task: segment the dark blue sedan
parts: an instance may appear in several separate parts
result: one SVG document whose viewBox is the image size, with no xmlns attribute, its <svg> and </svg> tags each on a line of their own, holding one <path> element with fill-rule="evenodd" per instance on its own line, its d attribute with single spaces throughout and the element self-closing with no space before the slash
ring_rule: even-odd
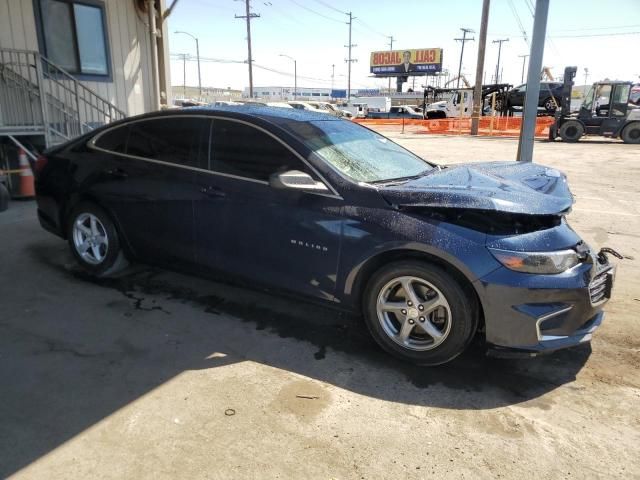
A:
<svg viewBox="0 0 640 480">
<path fill-rule="evenodd" d="M 431 365 L 447 362 L 461 353 L 477 335 L 493 350 L 531 355 L 588 342 L 603 318 L 602 305 L 610 298 L 614 270 L 604 254 L 592 251 L 564 221 L 574 201 L 562 173 L 540 165 L 509 162 L 439 166 L 426 161 L 379 134 L 351 122 L 326 115 L 279 108 L 240 106 L 234 107 L 182 109 L 134 117 L 107 126 L 47 152 L 35 165 L 39 220 L 44 228 L 68 240 L 72 253 L 83 268 L 98 276 L 113 274 L 132 260 L 205 274 L 215 272 L 261 286 L 318 299 L 334 306 L 362 313 L 373 337 L 385 350 L 405 360 Z"/>
</svg>

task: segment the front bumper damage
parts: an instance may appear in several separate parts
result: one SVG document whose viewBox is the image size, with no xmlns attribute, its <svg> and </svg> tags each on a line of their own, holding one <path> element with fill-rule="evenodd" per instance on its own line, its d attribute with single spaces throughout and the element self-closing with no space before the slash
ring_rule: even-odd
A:
<svg viewBox="0 0 640 480">
<path fill-rule="evenodd" d="M 476 281 L 475 286 L 483 305 L 485 320 L 485 333 L 490 355 L 503 357 L 534 356 L 590 342 L 593 333 L 601 324 L 604 318 L 603 306 L 610 299 L 615 277 L 615 267 L 608 262 L 606 256 L 590 254 L 589 260 L 559 275 L 538 275 L 521 273 L 501 268 Z"/>
</svg>

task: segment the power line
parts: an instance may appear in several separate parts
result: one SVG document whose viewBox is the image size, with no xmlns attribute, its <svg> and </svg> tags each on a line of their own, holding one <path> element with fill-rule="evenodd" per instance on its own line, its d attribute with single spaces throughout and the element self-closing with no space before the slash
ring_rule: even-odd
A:
<svg viewBox="0 0 640 480">
<path fill-rule="evenodd" d="M 508 3 L 513 14 L 517 22 L 521 32 L 523 35 L 525 43 L 529 46 L 529 42 L 528 40 L 527 33 L 523 25 L 515 7 L 513 3 L 513 0 L 508 0 Z"/>
<path fill-rule="evenodd" d="M 200 57 L 200 61 L 204 63 L 240 64 L 247 64 L 246 60 L 223 59 L 210 57 Z M 294 77 L 294 74 L 263 65 L 254 62 L 253 67 L 283 76 L 290 77 Z M 187 61 L 196 61 L 195 57 L 189 54 L 171 53 L 170 56 L 172 60 Z M 330 84 L 332 80 L 324 78 L 298 75 L 299 79 Z M 367 85 L 360 83 L 355 83 L 356 86 L 366 88 Z"/>
<path fill-rule="evenodd" d="M 316 15 L 331 21 L 342 23 L 342 21 L 338 19 L 325 15 L 298 2 L 295 0 L 288 0 L 293 3 L 299 7 L 312 13 Z"/>
<path fill-rule="evenodd" d="M 550 38 L 580 38 L 595 37 L 614 36 L 635 35 L 640 34 L 640 31 L 636 31 L 632 32 L 623 32 L 609 33 L 595 34 L 573 35 L 554 35 Z"/>
<path fill-rule="evenodd" d="M 387 38 L 389 36 L 379 31 L 372 27 L 361 19 L 359 18 L 356 20 L 363 26 L 374 33 L 380 36 Z"/>
<path fill-rule="evenodd" d="M 611 26 L 601 27 L 586 27 L 571 29 L 561 29 L 555 31 L 562 32 L 580 31 L 593 30 L 607 30 L 614 29 L 635 28 L 640 27 L 640 24 L 636 24 L 632 25 Z"/>
<path fill-rule="evenodd" d="M 333 6 L 322 0 L 313 0 L 316 2 L 338 13 L 343 14 L 347 14 L 347 12 L 341 10 Z"/>
</svg>

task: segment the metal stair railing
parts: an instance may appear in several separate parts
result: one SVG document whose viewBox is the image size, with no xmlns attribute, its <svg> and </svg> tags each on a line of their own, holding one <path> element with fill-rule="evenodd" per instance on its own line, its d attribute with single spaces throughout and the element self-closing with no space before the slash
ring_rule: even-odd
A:
<svg viewBox="0 0 640 480">
<path fill-rule="evenodd" d="M 109 101 L 103 98 L 87 87 L 80 81 L 35 51 L 8 49 L 0 49 L 0 133 L 23 134 L 38 133 L 44 135 L 47 147 L 78 136 L 102 125 L 124 118 L 125 114 Z"/>
</svg>

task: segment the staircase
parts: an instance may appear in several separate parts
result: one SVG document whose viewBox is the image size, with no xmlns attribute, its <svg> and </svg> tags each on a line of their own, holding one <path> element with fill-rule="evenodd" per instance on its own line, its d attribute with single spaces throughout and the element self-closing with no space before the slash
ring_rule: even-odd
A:
<svg viewBox="0 0 640 480">
<path fill-rule="evenodd" d="M 0 48 L 0 138 L 6 136 L 19 145 L 15 137 L 27 135 L 43 137 L 46 148 L 69 140 L 102 125 L 124 118 L 125 114 L 114 105 L 98 95 L 75 78 L 37 52 L 33 51 Z"/>
</svg>

